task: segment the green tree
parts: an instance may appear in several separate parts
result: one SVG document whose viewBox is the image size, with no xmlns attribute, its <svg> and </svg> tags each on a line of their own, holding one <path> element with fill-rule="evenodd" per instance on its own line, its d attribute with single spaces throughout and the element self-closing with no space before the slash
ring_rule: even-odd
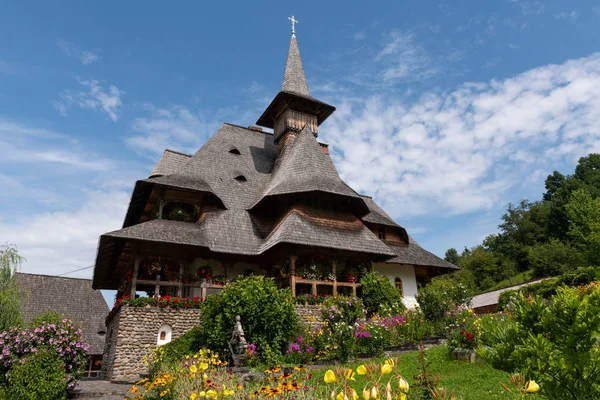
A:
<svg viewBox="0 0 600 400">
<path fill-rule="evenodd" d="M 487 250 L 481 246 L 476 246 L 469 251 L 468 255 L 464 253 L 460 260 L 459 266 L 472 274 L 476 289 L 483 290 L 487 289 L 499 280 L 503 275 L 501 268 L 503 267 L 497 256 L 492 252 Z"/>
<path fill-rule="evenodd" d="M 457 266 L 460 258 L 460 256 L 455 248 L 451 248 L 446 251 L 444 259 L 445 260 Z"/>
<path fill-rule="evenodd" d="M 556 239 L 553 239 L 546 243 L 537 245 L 527 248 L 527 256 L 535 277 L 545 277 L 558 275 L 583 266 L 586 264 L 586 258 L 582 252 L 575 248 Z"/>
<path fill-rule="evenodd" d="M 401 312 L 405 309 L 400 291 L 393 286 L 388 278 L 375 272 L 370 272 L 362 276 L 360 281 L 362 288 L 362 301 L 369 315 L 378 314 L 382 308 L 395 310 L 397 312 Z"/>
<path fill-rule="evenodd" d="M 600 263 L 600 198 L 593 199 L 588 190 L 581 189 L 572 193 L 571 200 L 566 206 L 567 213 L 569 220 L 569 228 L 568 235 L 574 245 L 587 254 L 589 263 L 596 265 Z"/>
<path fill-rule="evenodd" d="M 11 326 L 20 325 L 21 321 L 20 314 L 19 300 L 21 293 L 14 279 L 14 275 L 20 267 L 24 259 L 19 255 L 16 247 L 13 245 L 6 245 L 0 246 L 0 332 Z"/>
</svg>

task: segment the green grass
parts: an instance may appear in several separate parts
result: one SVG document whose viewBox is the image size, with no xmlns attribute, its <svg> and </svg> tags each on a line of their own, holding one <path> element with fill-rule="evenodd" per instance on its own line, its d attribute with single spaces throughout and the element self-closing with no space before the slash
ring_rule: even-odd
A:
<svg viewBox="0 0 600 400">
<path fill-rule="evenodd" d="M 437 346 L 426 351 L 427 361 L 431 362 L 428 372 L 438 375 L 440 386 L 454 392 L 456 398 L 461 398 L 465 400 L 494 399 L 514 399 L 514 395 L 508 394 L 500 385 L 500 381 L 511 388 L 509 374 L 495 369 L 482 360 L 473 363 L 451 360 L 446 346 Z M 400 356 L 399 370 L 401 374 L 413 388 L 416 384 L 414 377 L 419 371 L 419 365 L 416 360 L 419 352 L 411 352 Z M 320 380 L 320 384 L 324 385 L 322 378 L 327 369 L 334 369 L 338 367 L 325 367 L 313 372 L 313 377 Z M 365 382 L 363 377 L 357 375 L 355 388 L 364 387 Z M 540 398 L 535 394 L 531 394 L 525 397 L 532 400 Z M 350 367 L 355 368 L 364 362 L 349 363 Z M 380 360 L 368 360 L 372 361 L 382 361 Z"/>
<path fill-rule="evenodd" d="M 489 291 L 500 289 L 524 283 L 533 280 L 533 270 L 527 270 L 513 276 L 509 279 L 503 280 L 497 283 L 493 286 L 486 290 L 486 292 Z"/>
</svg>

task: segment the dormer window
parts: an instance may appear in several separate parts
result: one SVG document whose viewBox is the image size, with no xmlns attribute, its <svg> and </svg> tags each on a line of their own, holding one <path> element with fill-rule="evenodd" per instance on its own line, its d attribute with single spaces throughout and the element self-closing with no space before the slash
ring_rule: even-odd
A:
<svg viewBox="0 0 600 400">
<path fill-rule="evenodd" d="M 383 226 L 378 226 L 377 231 L 379 240 L 385 240 L 386 238 L 386 234 L 385 227 Z"/>
<path fill-rule="evenodd" d="M 240 151 L 236 148 L 233 148 L 229 150 L 229 153 L 237 155 L 241 155 Z"/>
<path fill-rule="evenodd" d="M 242 175 L 239 175 L 234 178 L 234 179 L 238 181 L 245 182 L 247 181 L 247 178 L 246 177 Z"/>
</svg>

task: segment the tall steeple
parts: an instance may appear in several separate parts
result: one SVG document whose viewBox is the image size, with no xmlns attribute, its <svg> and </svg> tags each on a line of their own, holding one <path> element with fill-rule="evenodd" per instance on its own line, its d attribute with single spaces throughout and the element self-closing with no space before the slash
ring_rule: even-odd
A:
<svg viewBox="0 0 600 400">
<path fill-rule="evenodd" d="M 289 18 L 292 23 L 292 35 L 289 47 L 282 88 L 258 120 L 257 125 L 263 126 L 274 129 L 274 139 L 276 143 L 288 133 L 297 134 L 307 125 L 316 138 L 318 131 L 318 127 L 336 108 L 311 97 L 305 75 L 295 32 L 295 25 L 298 21 L 293 16 Z"/>
<path fill-rule="evenodd" d="M 284 77 L 282 87 L 282 92 L 296 93 L 305 96 L 310 96 L 309 90 L 304 71 L 296 38 L 295 33 L 292 33 L 292 37 L 290 43 Z"/>
</svg>

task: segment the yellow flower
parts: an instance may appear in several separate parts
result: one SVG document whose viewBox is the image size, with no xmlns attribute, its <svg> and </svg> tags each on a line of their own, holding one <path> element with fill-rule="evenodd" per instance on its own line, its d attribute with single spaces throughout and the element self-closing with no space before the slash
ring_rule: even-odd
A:
<svg viewBox="0 0 600 400">
<path fill-rule="evenodd" d="M 160 393 L 160 397 L 163 397 L 167 395 L 170 391 L 170 389 L 168 389 L 164 390 L 164 391 Z"/>
<path fill-rule="evenodd" d="M 199 365 L 199 369 L 202 371 L 206 371 L 204 370 L 208 369 L 208 364 L 206 363 L 200 363 Z"/>
<path fill-rule="evenodd" d="M 195 400 L 197 398 L 197 394 L 195 393 L 191 393 L 190 395 L 190 399 L 193 400 Z"/>
<path fill-rule="evenodd" d="M 381 373 L 385 375 L 386 374 L 388 374 L 392 372 L 393 368 L 390 364 L 386 363 L 385 363 L 381 365 Z"/>
<path fill-rule="evenodd" d="M 354 375 L 355 377 L 355 372 L 353 370 L 349 368 L 345 373 L 344 375 L 347 380 L 351 380 L 353 381 L 355 380 Z"/>
<path fill-rule="evenodd" d="M 234 394 L 234 391 L 233 390 L 225 389 L 223 391 L 223 395 L 224 397 L 228 397 Z"/>
<path fill-rule="evenodd" d="M 214 390 L 208 390 L 206 393 L 206 397 L 209 398 L 216 398 L 217 396 L 217 392 Z"/>
<path fill-rule="evenodd" d="M 400 377 L 398 382 L 400 390 L 405 393 L 409 391 L 409 385 L 407 381 L 404 378 Z"/>
<path fill-rule="evenodd" d="M 349 396 L 350 400 L 356 400 L 358 399 L 358 395 L 356 391 L 354 389 L 350 388 L 349 391 Z"/>
<path fill-rule="evenodd" d="M 201 398 L 205 398 L 206 397 L 206 393 L 205 391 L 201 391 L 198 396 Z"/>
<path fill-rule="evenodd" d="M 191 365 L 189 369 L 190 369 L 190 372 L 194 373 L 198 372 L 196 371 L 198 370 L 196 365 Z"/>
<path fill-rule="evenodd" d="M 334 372 L 331 370 L 327 370 L 324 376 L 324 379 L 325 383 L 332 383 L 336 382 L 336 378 Z"/>
<path fill-rule="evenodd" d="M 393 400 L 392 389 L 389 380 L 386 386 L 385 394 L 386 396 L 386 400 Z"/>
<path fill-rule="evenodd" d="M 392 366 L 393 368 L 395 365 L 395 361 L 391 358 L 389 359 L 388 359 L 384 362 Z"/>
<path fill-rule="evenodd" d="M 363 390 L 363 399 L 366 400 L 370 400 L 371 395 L 370 390 L 367 389 L 365 385 L 365 388 Z"/>
<path fill-rule="evenodd" d="M 378 390 L 376 386 L 374 386 L 371 390 L 371 398 L 375 399 L 379 399 L 379 394 Z"/>
<path fill-rule="evenodd" d="M 345 392 L 340 392 L 338 395 L 337 393 L 336 400 L 348 400 L 348 397 L 343 393 Z"/>
<path fill-rule="evenodd" d="M 356 372 L 360 375 L 365 375 L 367 373 L 367 369 L 366 369 L 365 365 L 361 365 L 357 367 Z"/>
<path fill-rule="evenodd" d="M 525 392 L 531 393 L 539 391 L 540 387 L 539 386 L 535 381 L 531 380 L 530 380 L 526 383 L 525 388 Z"/>
</svg>

